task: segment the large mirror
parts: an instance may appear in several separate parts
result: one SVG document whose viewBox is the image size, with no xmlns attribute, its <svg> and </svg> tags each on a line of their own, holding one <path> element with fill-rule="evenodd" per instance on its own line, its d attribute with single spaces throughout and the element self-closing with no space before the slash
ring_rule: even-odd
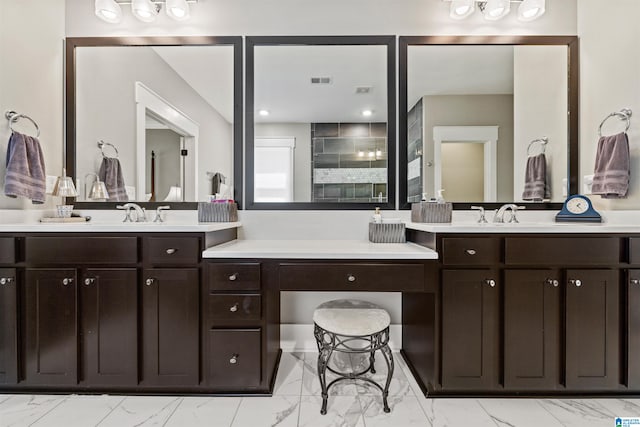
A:
<svg viewBox="0 0 640 427">
<path fill-rule="evenodd" d="M 577 91 L 578 65 L 577 38 L 573 37 L 400 37 L 400 152 L 399 159 L 400 205 L 405 208 L 422 199 L 434 199 L 442 188 L 445 200 L 453 202 L 455 207 L 464 209 L 473 204 L 491 205 L 514 202 L 536 209 L 556 208 L 567 196 L 577 191 L 577 146 L 578 118 Z"/>
<path fill-rule="evenodd" d="M 246 152 L 245 174 L 248 209 L 372 209 L 374 205 L 392 210 L 395 204 L 395 38 L 384 36 L 360 37 L 248 37 L 246 44 L 247 53 Z"/>
<path fill-rule="evenodd" d="M 195 202 L 208 201 L 213 197 L 240 200 L 242 187 L 241 106 L 241 37 L 201 37 L 147 38 L 67 38 L 67 172 L 75 179 L 78 195 L 74 204 L 83 208 L 100 208 L 124 202 L 168 204 L 175 208 L 194 209 Z M 97 181 L 106 183 L 107 195 L 95 191 Z"/>
</svg>

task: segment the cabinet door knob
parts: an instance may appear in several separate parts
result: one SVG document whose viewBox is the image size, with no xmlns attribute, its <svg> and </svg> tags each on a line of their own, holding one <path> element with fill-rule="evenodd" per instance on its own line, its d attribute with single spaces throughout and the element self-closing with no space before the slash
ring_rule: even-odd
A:
<svg viewBox="0 0 640 427">
<path fill-rule="evenodd" d="M 88 286 L 94 283 L 95 282 L 95 278 L 85 278 L 84 283 L 87 287 Z"/>
<path fill-rule="evenodd" d="M 240 304 L 236 303 L 234 305 L 229 308 L 230 312 L 237 312 L 238 310 L 239 305 Z"/>
<path fill-rule="evenodd" d="M 469 255 L 475 255 L 477 253 L 475 249 L 466 249 L 465 252 Z"/>
<path fill-rule="evenodd" d="M 552 285 L 554 287 L 558 287 L 559 285 L 559 281 L 555 279 L 547 279 L 546 282 L 548 285 Z"/>
<path fill-rule="evenodd" d="M 576 286 L 576 287 L 580 287 L 582 284 L 581 280 L 577 279 L 572 279 L 568 281 L 570 282 L 569 283 Z"/>
<path fill-rule="evenodd" d="M 167 250 L 166 248 L 166 253 L 169 255 L 173 254 L 177 252 L 177 249 L 175 248 L 168 248 Z"/>
<path fill-rule="evenodd" d="M 496 281 L 493 279 L 487 279 L 486 278 L 485 283 L 491 287 L 495 287 L 496 285 Z"/>
<path fill-rule="evenodd" d="M 233 354 L 229 361 L 230 364 L 236 364 L 237 362 L 237 360 L 239 356 L 238 354 Z"/>
<path fill-rule="evenodd" d="M 354 282 L 356 281 L 356 277 L 352 274 L 348 274 L 347 280 L 350 282 Z"/>
<path fill-rule="evenodd" d="M 238 273 L 233 273 L 233 274 L 228 277 L 228 278 L 230 281 L 234 281 L 237 280 L 238 276 Z"/>
<path fill-rule="evenodd" d="M 636 285 L 640 284 L 640 280 L 638 279 L 631 279 L 630 282 L 632 285 Z"/>
<path fill-rule="evenodd" d="M 155 281 L 155 279 L 153 278 L 148 278 L 147 280 L 146 278 L 145 285 L 147 286 L 151 286 Z"/>
<path fill-rule="evenodd" d="M 11 277 L 2 277 L 4 278 L 0 278 L 0 285 L 7 285 L 12 283 L 14 279 Z"/>
<path fill-rule="evenodd" d="M 73 283 L 73 278 L 65 278 L 62 280 L 62 284 L 65 286 L 69 285 L 69 284 Z"/>
</svg>

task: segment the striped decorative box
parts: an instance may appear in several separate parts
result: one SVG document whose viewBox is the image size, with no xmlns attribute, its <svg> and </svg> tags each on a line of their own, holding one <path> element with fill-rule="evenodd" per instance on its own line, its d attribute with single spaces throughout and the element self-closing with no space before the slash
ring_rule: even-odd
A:
<svg viewBox="0 0 640 427">
<path fill-rule="evenodd" d="M 411 221 L 419 223 L 450 223 L 452 220 L 452 204 L 448 202 L 444 203 L 425 202 L 412 203 L 411 216 Z"/>
<path fill-rule="evenodd" d="M 369 222 L 369 241 L 375 243 L 406 243 L 405 228 L 405 223 L 377 223 Z"/>
<path fill-rule="evenodd" d="M 234 222 L 238 221 L 237 203 L 216 203 L 198 202 L 198 222 Z"/>
</svg>

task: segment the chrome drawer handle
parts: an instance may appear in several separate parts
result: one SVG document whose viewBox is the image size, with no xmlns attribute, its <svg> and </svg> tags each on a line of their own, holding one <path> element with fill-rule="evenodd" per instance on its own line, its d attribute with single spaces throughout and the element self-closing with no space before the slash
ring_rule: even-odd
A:
<svg viewBox="0 0 640 427">
<path fill-rule="evenodd" d="M 12 283 L 14 279 L 10 277 L 2 277 L 4 278 L 0 278 L 0 285 L 7 285 Z"/>
<path fill-rule="evenodd" d="M 636 279 L 631 279 L 630 282 L 632 285 L 636 285 L 640 284 L 640 280 Z"/>
<path fill-rule="evenodd" d="M 356 281 L 356 277 L 352 274 L 349 274 L 347 278 L 348 281 L 350 282 L 354 282 Z"/>
<path fill-rule="evenodd" d="M 235 303 L 234 305 L 229 308 L 230 312 L 236 312 L 238 311 L 238 307 L 239 307 L 238 303 Z"/>
<path fill-rule="evenodd" d="M 230 281 L 234 281 L 237 280 L 239 274 L 237 273 L 233 273 L 233 274 L 228 277 L 228 278 Z"/>
<path fill-rule="evenodd" d="M 96 279 L 94 278 L 87 278 L 84 280 L 84 284 L 87 286 L 88 286 L 94 283 Z"/>
<path fill-rule="evenodd" d="M 469 255 L 475 255 L 477 253 L 475 249 L 466 249 L 465 252 Z"/>
<path fill-rule="evenodd" d="M 169 248 L 165 250 L 168 255 L 171 255 L 177 252 L 178 249 L 174 248 Z"/>
<path fill-rule="evenodd" d="M 486 278 L 485 283 L 491 287 L 495 287 L 496 285 L 496 281 L 492 279 L 487 279 Z"/>
<path fill-rule="evenodd" d="M 73 278 L 65 278 L 62 280 L 62 284 L 65 286 L 69 285 L 69 284 L 73 283 Z"/>
<path fill-rule="evenodd" d="M 580 287 L 582 284 L 581 280 L 577 279 L 572 279 L 568 281 L 570 282 L 569 283 L 576 286 L 576 287 Z"/>
<path fill-rule="evenodd" d="M 239 356 L 238 354 L 234 354 L 234 356 L 233 354 L 229 361 L 230 364 L 236 364 L 237 362 L 237 360 Z"/>
<path fill-rule="evenodd" d="M 155 279 L 153 278 L 148 278 L 147 280 L 146 278 L 145 285 L 147 286 L 151 286 L 155 281 Z"/>
<path fill-rule="evenodd" d="M 546 282 L 548 285 L 552 285 L 554 287 L 558 287 L 559 285 L 559 281 L 555 279 L 547 279 Z"/>
</svg>

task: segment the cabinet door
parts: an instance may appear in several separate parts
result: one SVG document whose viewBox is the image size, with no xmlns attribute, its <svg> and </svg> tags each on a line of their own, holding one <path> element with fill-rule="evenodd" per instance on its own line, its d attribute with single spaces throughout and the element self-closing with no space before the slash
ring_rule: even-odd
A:
<svg viewBox="0 0 640 427">
<path fill-rule="evenodd" d="M 619 287 L 618 270 L 567 270 L 566 299 L 566 389 L 595 391 L 617 388 L 620 382 L 619 322 Z"/>
<path fill-rule="evenodd" d="M 629 277 L 627 307 L 628 318 L 627 321 L 627 349 L 628 373 L 627 384 L 630 390 L 640 390 L 640 296 L 640 270 L 629 270 Z M 636 239 L 640 244 L 640 239 Z"/>
<path fill-rule="evenodd" d="M 504 293 L 504 376 L 505 388 L 525 390 L 552 390 L 558 387 L 560 380 L 559 375 L 560 361 L 560 279 L 557 270 L 506 270 L 505 274 Z"/>
<path fill-rule="evenodd" d="M 498 275 L 495 270 L 444 270 L 442 284 L 442 387 L 447 390 L 490 390 L 498 387 L 499 359 L 499 296 Z"/>
<path fill-rule="evenodd" d="M 146 269 L 143 276 L 142 295 L 142 384 L 147 385 L 197 385 L 199 381 L 199 275 L 197 269 Z"/>
<path fill-rule="evenodd" d="M 217 389 L 236 390 L 251 390 L 257 388 L 261 381 L 261 329 L 212 329 L 208 332 L 207 341 L 207 355 L 208 383 Z"/>
<path fill-rule="evenodd" d="M 77 336 L 76 271 L 72 269 L 27 269 L 25 280 L 25 380 L 26 384 L 49 385 L 68 385 L 77 383 Z"/>
<path fill-rule="evenodd" d="M 137 269 L 87 269 L 80 285 L 81 303 L 81 339 L 83 378 L 89 385 L 125 385 L 138 384 L 137 360 Z"/>
<path fill-rule="evenodd" d="M 0 384 L 13 384 L 17 383 L 17 369 L 18 365 L 17 358 L 17 296 L 16 269 L 0 268 Z"/>
</svg>

